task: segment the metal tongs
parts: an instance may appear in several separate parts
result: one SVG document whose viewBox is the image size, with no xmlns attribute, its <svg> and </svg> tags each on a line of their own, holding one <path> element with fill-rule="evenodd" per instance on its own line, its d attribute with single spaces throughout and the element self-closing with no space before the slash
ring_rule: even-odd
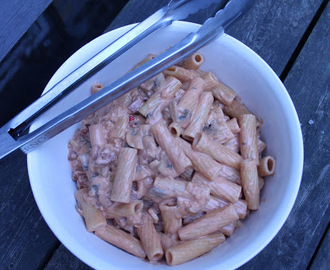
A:
<svg viewBox="0 0 330 270">
<path fill-rule="evenodd" d="M 172 0 L 169 4 L 159 10 L 116 40 L 80 66 L 60 81 L 46 93 L 2 127 L 0 131 L 0 159 L 19 148 L 26 153 L 30 152 L 43 143 L 86 117 L 152 77 L 193 53 L 223 34 L 225 29 L 241 16 L 245 10 L 251 6 L 253 0 L 230 0 L 224 8 L 218 11 L 214 17 L 207 19 L 197 32 L 191 33 L 178 43 L 163 53 L 120 78 L 93 95 L 59 115 L 32 132 L 27 133 L 28 128 L 34 120 L 62 98 L 73 90 L 82 82 L 98 71 L 143 39 L 155 31 L 170 25 L 173 21 L 183 19 L 192 14 L 215 3 L 219 4 L 221 0 Z"/>
</svg>

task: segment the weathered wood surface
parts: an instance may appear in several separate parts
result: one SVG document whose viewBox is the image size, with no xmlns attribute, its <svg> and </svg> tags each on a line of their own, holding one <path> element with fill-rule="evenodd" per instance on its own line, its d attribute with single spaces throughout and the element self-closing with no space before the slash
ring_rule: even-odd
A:
<svg viewBox="0 0 330 270">
<path fill-rule="evenodd" d="M 329 58 L 329 42 L 326 38 L 329 34 L 329 6 L 319 21 L 286 79 L 285 84 L 296 106 L 302 125 L 305 147 L 305 164 L 303 180 L 296 204 L 286 223 L 278 235 L 259 255 L 242 267 L 244 269 L 278 269 L 296 269 L 305 268 L 309 263 L 319 241 L 329 221 L 329 189 L 329 164 L 329 127 L 327 123 L 329 108 L 329 94 L 327 88 L 329 84 L 329 66 L 326 62 Z M 35 269 L 39 268 L 56 269 L 89 269 L 86 265 L 76 258 L 62 245 L 57 249 L 59 243 L 43 220 L 36 206 L 28 183 L 25 156 L 18 151 L 12 155 L 0 161 L 0 174 L 3 190 L 0 200 L 0 212 L 1 216 L 0 227 L 0 269 Z M 264 58 L 272 67 L 278 75 L 281 75 L 321 4 L 322 0 L 280 1 L 263 0 L 258 2 L 254 8 L 228 33 L 242 41 Z M 146 0 L 131 0 L 108 28 L 108 30 L 131 23 L 140 21 L 168 2 L 167 0 L 150 1 Z M 200 23 L 215 12 L 214 6 L 200 17 L 196 16 L 190 20 Z M 313 120 L 313 124 L 308 124 L 309 120 Z M 324 31 L 328 31 L 326 36 Z"/>
<path fill-rule="evenodd" d="M 23 1 L 19 0 L 0 0 L 0 61 L 5 57 L 5 56 L 11 49 L 19 40 L 24 33 L 28 30 L 31 25 L 38 17 L 48 6 L 53 0 L 27 0 Z"/>
<path fill-rule="evenodd" d="M 330 220 L 330 211 L 329 207 L 330 199 L 330 159 L 330 132 L 329 117 L 330 109 L 329 96 L 330 74 L 330 39 L 325 37 L 329 37 L 330 33 L 329 25 L 330 5 L 328 5 L 307 41 L 284 83 L 296 107 L 301 124 L 304 141 L 304 172 L 298 196 L 292 211 L 284 226 L 270 244 L 255 258 L 246 264 L 242 269 L 306 269 Z"/>
<path fill-rule="evenodd" d="M 32 267 L 29 269 L 36 269 L 43 264 L 45 259 L 54 248 L 58 245 L 58 241 L 48 227 L 41 215 L 35 203 L 29 183 L 26 164 L 26 155 L 18 151 L 0 161 L 0 173 L 1 185 L 0 208 L 0 269 L 23 269 L 27 266 Z"/>
<path fill-rule="evenodd" d="M 328 269 L 330 269 L 330 233 L 329 226 L 326 234 L 319 249 L 318 249 L 316 255 L 315 253 L 315 258 L 312 263 L 310 267 L 311 270 Z"/>
</svg>

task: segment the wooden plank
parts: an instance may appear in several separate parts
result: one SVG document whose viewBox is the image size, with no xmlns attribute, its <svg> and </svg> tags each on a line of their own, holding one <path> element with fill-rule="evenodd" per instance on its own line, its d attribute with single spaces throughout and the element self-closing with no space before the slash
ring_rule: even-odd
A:
<svg viewBox="0 0 330 270">
<path fill-rule="evenodd" d="M 20 152 L 16 152 L 0 161 L 1 196 L 0 197 L 0 211 L 1 215 L 0 222 L 0 269 L 24 269 L 28 266 L 32 269 L 37 269 L 42 263 L 47 252 L 57 246 L 59 242 L 50 230 L 42 217 L 35 203 L 29 183 L 26 165 L 26 156 Z"/>
<path fill-rule="evenodd" d="M 308 0 L 294 1 L 280 0 L 276 1 L 266 0 L 261 1 L 256 1 L 255 7 L 231 28 L 227 32 L 248 46 L 264 59 L 272 68 L 278 76 L 282 73 L 284 68 L 288 62 L 296 47 L 321 4 L 323 0 Z"/>
<path fill-rule="evenodd" d="M 56 250 L 56 251 L 53 256 L 49 263 L 46 265 L 45 270 L 60 269 L 80 270 L 84 270 L 91 269 L 91 268 L 79 260 L 62 245 Z"/>
<path fill-rule="evenodd" d="M 104 32 L 106 32 L 122 26 L 134 23 L 137 23 L 142 21 L 155 12 L 170 2 L 169 0 L 147 1 L 149 0 L 130 0 L 123 9 L 120 13 Z M 189 16 L 183 20 L 201 24 L 208 18 L 212 16 L 222 7 L 223 7 L 227 0 L 219 1 L 219 4 L 213 4 L 208 8 L 201 11 L 196 14 L 189 15 Z"/>
<path fill-rule="evenodd" d="M 329 227 L 328 229 L 325 236 L 317 253 L 314 260 L 311 265 L 310 269 L 313 270 L 326 269 L 330 269 L 330 232 Z"/>
<path fill-rule="evenodd" d="M 53 0 L 27 0 L 23 1 L 19 0 L 0 0 L 0 41 L 1 39 L 0 48 L 0 63 L 7 54 L 29 28 L 32 24 L 39 16 L 48 6 Z"/>
<path fill-rule="evenodd" d="M 304 140 L 304 172 L 298 196 L 293 209 L 287 221 L 279 233 L 269 245 L 254 259 L 245 265 L 242 269 L 254 269 L 257 265 L 259 269 L 306 269 L 330 220 L 330 209 L 329 205 L 330 199 L 330 163 L 329 159 L 330 153 L 330 140 L 329 136 L 330 130 L 329 120 L 330 106 L 329 98 L 330 72 L 330 41 L 329 37 L 330 33 L 329 25 L 330 5 L 328 5 L 310 36 L 287 78 L 285 84 L 297 110 L 300 119 Z"/>
<path fill-rule="evenodd" d="M 312 19 L 319 7 L 322 1 L 305 0 L 303 1 L 287 1 L 283 0 L 279 1 L 264 0 L 257 3 L 250 13 L 239 22 L 228 33 L 242 41 L 262 56 L 275 70 L 279 76 L 282 72 Z M 290 266 L 296 266 L 300 263 L 299 253 L 296 248 L 301 248 L 300 242 L 302 238 L 307 237 L 310 241 L 312 236 L 306 236 L 304 231 L 305 221 L 300 224 L 296 224 L 295 221 L 302 221 L 299 217 L 304 208 L 300 207 L 297 211 L 297 203 L 288 221 L 290 228 L 296 226 L 297 232 L 293 238 L 290 234 L 282 237 L 278 240 L 275 239 L 265 250 L 254 259 L 242 267 L 244 269 L 278 269 L 282 268 L 276 265 L 279 260 L 281 265 L 285 265 L 290 263 Z M 146 16 L 163 6 L 166 1 L 131 0 L 122 11 L 110 25 L 107 29 L 108 31 L 118 27 L 143 20 Z M 312 171 L 305 171 L 302 187 L 302 191 L 299 194 L 299 198 L 317 199 L 318 186 L 313 190 L 309 190 L 308 187 L 311 181 L 311 174 L 317 177 L 319 181 L 325 181 L 327 174 L 326 170 L 319 174 L 313 168 Z M 63 257 L 67 256 L 66 251 L 61 248 L 50 261 L 51 265 L 55 259 L 58 262 L 57 267 L 61 268 L 60 262 Z M 321 220 L 322 212 L 317 219 L 319 223 L 309 220 L 317 228 L 314 233 L 316 243 L 319 238 L 317 233 L 322 231 L 323 224 Z M 294 250 L 295 254 L 286 248 L 289 244 L 296 245 Z M 283 247 L 287 252 L 287 256 L 280 251 Z M 312 205 L 305 205 L 309 201 L 305 201 L 304 207 L 312 208 Z M 321 84 L 318 89 L 318 94 L 323 90 Z M 276 258 L 273 258 L 273 250 L 277 251 Z M 294 85 L 294 81 L 288 78 L 288 82 Z M 294 257 L 294 261 L 291 261 L 289 254 Z M 314 67 L 315 74 L 320 69 Z M 304 103 L 304 98 L 297 95 L 297 99 L 301 98 Z M 295 79 L 300 79 L 298 72 Z M 324 153 L 320 153 L 320 157 L 324 157 Z M 317 54 L 318 50 L 310 51 Z M 80 260 L 74 258 L 75 263 Z M 294 89 L 300 89 L 296 85 Z M 307 142 L 310 143 L 312 148 L 313 142 Z M 323 215 L 325 220 L 328 216 Z M 290 85 L 289 90 L 294 87 Z M 293 267 L 295 270 L 300 268 Z M 305 73 L 304 77 L 308 77 Z M 288 243 L 285 242 L 289 238 Z M 295 233 L 290 231 L 291 234 Z"/>
</svg>

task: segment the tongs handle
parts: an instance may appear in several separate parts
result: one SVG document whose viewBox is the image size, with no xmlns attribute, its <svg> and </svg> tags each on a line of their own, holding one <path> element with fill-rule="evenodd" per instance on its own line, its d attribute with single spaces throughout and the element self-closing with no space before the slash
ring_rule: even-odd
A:
<svg viewBox="0 0 330 270">
<path fill-rule="evenodd" d="M 37 100 L 8 122 L 5 126 L 10 127 L 10 134 L 16 139 L 21 136 L 30 125 L 32 121 L 45 111 L 52 105 L 57 102 L 77 87 L 77 86 L 110 63 L 139 42 L 157 30 L 167 26 L 172 23 L 172 20 L 168 19 L 165 15 L 168 10 L 168 6 L 165 6 L 121 36 L 94 55 L 71 72 L 58 82 Z"/>
<path fill-rule="evenodd" d="M 42 143 L 53 137 L 62 131 L 93 113 L 132 89 L 183 59 L 212 41 L 224 32 L 224 28 L 228 26 L 240 16 L 247 7 L 251 5 L 251 0 L 231 0 L 224 9 L 219 11 L 214 18 L 208 19 L 197 32 L 189 34 L 181 41 L 163 53 L 122 77 L 104 88 L 100 91 L 79 103 L 32 132 L 19 138 L 10 146 L 12 151 L 20 147 L 26 153 L 30 152 Z M 6 153 L 0 153 L 0 158 L 8 153 L 8 148 Z M 0 134 L 0 138 L 7 138 L 5 134 Z"/>
</svg>

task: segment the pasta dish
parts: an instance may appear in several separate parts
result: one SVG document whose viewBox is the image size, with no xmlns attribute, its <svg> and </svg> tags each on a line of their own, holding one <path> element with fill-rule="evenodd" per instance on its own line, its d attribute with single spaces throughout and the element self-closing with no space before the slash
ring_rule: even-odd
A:
<svg viewBox="0 0 330 270">
<path fill-rule="evenodd" d="M 193 259 L 210 251 L 231 236 L 250 212 L 258 209 L 260 202 L 260 191 L 264 184 L 264 177 L 275 173 L 275 158 L 271 156 L 261 157 L 266 145 L 260 137 L 263 120 L 248 110 L 233 89 L 219 81 L 213 73 L 202 71 L 200 67 L 204 60 L 203 55 L 197 52 L 181 63 L 168 69 L 152 78 L 82 121 L 68 145 L 73 180 L 78 184 L 75 195 L 77 211 L 83 218 L 88 231 L 123 250 L 140 258 L 146 258 L 153 262 L 165 259 L 168 265 L 177 265 Z M 92 87 L 92 94 L 103 89 L 102 83 L 94 83 Z M 140 65 L 156 56 L 150 55 L 137 65 Z"/>
</svg>

